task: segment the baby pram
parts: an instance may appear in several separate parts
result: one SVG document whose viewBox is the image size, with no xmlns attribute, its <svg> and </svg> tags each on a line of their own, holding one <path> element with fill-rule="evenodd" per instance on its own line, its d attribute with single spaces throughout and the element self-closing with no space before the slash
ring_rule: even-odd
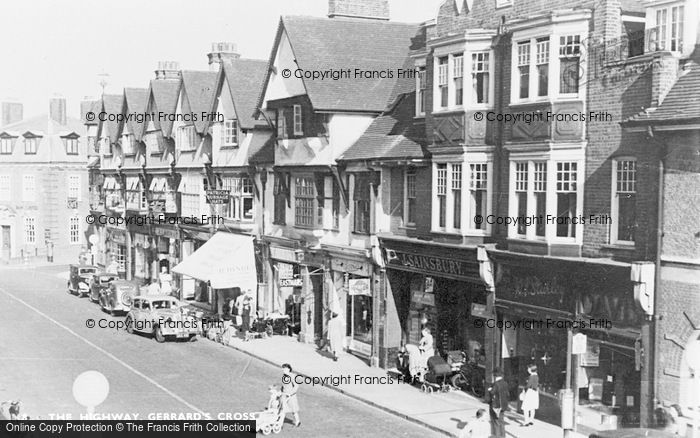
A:
<svg viewBox="0 0 700 438">
<path fill-rule="evenodd" d="M 427 362 L 427 370 L 422 376 L 422 380 L 421 391 L 431 393 L 436 391 L 449 392 L 452 388 L 449 382 L 449 378 L 452 373 L 452 368 L 441 356 L 437 355 L 429 358 Z"/>
<path fill-rule="evenodd" d="M 276 406 L 268 405 L 268 409 L 253 414 L 256 421 L 256 432 L 261 432 L 265 435 L 269 435 L 271 432 L 277 434 L 281 432 L 285 417 L 285 413 L 283 395 L 280 393 L 277 398 L 277 402 Z"/>
</svg>

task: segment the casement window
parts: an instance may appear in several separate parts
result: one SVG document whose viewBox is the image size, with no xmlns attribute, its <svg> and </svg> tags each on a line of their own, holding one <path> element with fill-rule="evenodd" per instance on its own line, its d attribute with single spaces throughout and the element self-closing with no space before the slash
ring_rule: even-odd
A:
<svg viewBox="0 0 700 438">
<path fill-rule="evenodd" d="M 537 96 L 543 97 L 548 95 L 549 71 L 549 37 L 541 38 L 536 40 L 536 64 L 537 78 Z"/>
<path fill-rule="evenodd" d="M 149 154 L 155 154 L 162 153 L 163 151 L 160 143 L 159 136 L 157 132 L 148 132 L 144 137 L 145 142 L 147 150 Z"/>
<path fill-rule="evenodd" d="M 68 175 L 68 199 L 78 199 L 80 196 L 80 175 Z"/>
<path fill-rule="evenodd" d="M 355 174 L 354 181 L 353 197 L 354 213 L 354 233 L 370 234 L 371 218 L 370 214 L 371 208 L 370 183 L 369 174 Z"/>
<path fill-rule="evenodd" d="M 239 220 L 252 220 L 254 217 L 254 196 L 253 181 L 247 176 L 235 177 L 231 176 L 221 178 L 221 185 L 223 189 L 229 191 L 229 203 L 222 205 L 223 210 L 222 214 L 229 218 Z"/>
<path fill-rule="evenodd" d="M 519 83 L 519 99 L 525 99 L 529 98 L 530 68 L 530 41 L 526 41 L 518 43 L 517 48 L 517 63 L 518 73 L 517 75 Z"/>
<path fill-rule="evenodd" d="M 15 139 L 8 137 L 2 137 L 4 138 L 0 138 L 0 154 L 12 154 L 12 150 L 13 140 Z"/>
<path fill-rule="evenodd" d="M 446 108 L 448 105 L 448 57 L 446 56 L 438 59 L 438 78 L 439 100 L 441 108 Z"/>
<path fill-rule="evenodd" d="M 580 68 L 581 44 L 579 35 L 560 36 L 559 57 L 560 69 L 559 94 L 577 94 L 579 91 L 579 78 L 581 77 Z"/>
<path fill-rule="evenodd" d="M 513 175 L 512 211 L 508 214 L 512 217 L 522 218 L 515 224 L 513 233 L 519 237 L 532 238 L 545 236 L 547 187 L 547 163 L 543 161 L 519 161 L 512 163 Z M 524 219 L 533 217 L 539 218 L 528 225 Z"/>
<path fill-rule="evenodd" d="M 36 222 L 34 217 L 24 217 L 24 242 L 27 244 L 36 244 Z"/>
<path fill-rule="evenodd" d="M 11 201 L 11 180 L 10 175 L 0 175 L 0 201 Z"/>
<path fill-rule="evenodd" d="M 283 108 L 279 108 L 277 111 L 277 137 L 280 139 L 284 139 L 288 138 L 287 130 L 286 125 L 286 119 L 285 112 Z"/>
<path fill-rule="evenodd" d="M 274 200 L 274 211 L 273 224 L 282 225 L 286 224 L 286 213 L 287 205 L 290 193 L 289 192 L 289 180 L 287 175 L 278 173 L 274 175 L 274 186 L 273 190 Z"/>
<path fill-rule="evenodd" d="M 634 242 L 635 238 L 636 218 L 636 160 L 632 158 L 613 160 L 613 195 L 611 213 L 612 218 L 611 239 L 611 243 Z"/>
<path fill-rule="evenodd" d="M 516 166 L 515 173 L 515 197 L 517 217 L 524 217 L 528 216 L 528 162 L 519 162 L 514 165 Z M 517 223 L 517 234 L 521 235 L 525 235 L 527 229 L 524 223 L 522 221 Z"/>
<path fill-rule="evenodd" d="M 485 104 L 489 103 L 489 84 L 490 80 L 489 73 L 489 52 L 478 52 L 472 54 L 472 86 L 473 90 L 472 97 L 473 103 L 478 104 Z"/>
<path fill-rule="evenodd" d="M 463 72 L 464 68 L 463 55 L 453 55 L 453 74 L 455 106 L 459 106 L 463 104 L 464 88 Z"/>
<path fill-rule="evenodd" d="M 404 222 L 406 226 L 415 226 L 416 222 L 417 195 L 416 184 L 416 168 L 409 168 L 404 171 Z"/>
<path fill-rule="evenodd" d="M 122 135 L 121 139 L 121 143 L 122 149 L 125 155 L 135 154 L 136 150 L 135 149 L 135 138 L 133 134 L 126 133 Z"/>
<path fill-rule="evenodd" d="M 302 109 L 301 105 L 293 105 L 293 120 L 294 136 L 304 136 L 303 126 Z"/>
<path fill-rule="evenodd" d="M 684 13 L 684 5 L 667 8 L 657 9 L 655 16 L 655 28 L 652 29 L 650 51 L 658 50 L 683 51 Z"/>
<path fill-rule="evenodd" d="M 76 244 L 80 243 L 80 218 L 75 216 L 69 218 L 69 244 Z"/>
<path fill-rule="evenodd" d="M 314 177 L 295 177 L 294 182 L 294 202 L 295 226 L 302 227 L 314 227 L 317 212 L 316 209 L 315 182 Z"/>
<path fill-rule="evenodd" d="M 35 175 L 24 175 L 23 180 L 22 191 L 23 195 L 22 197 L 23 201 L 34 202 L 36 197 L 36 192 Z"/>
<path fill-rule="evenodd" d="M 577 215 L 577 162 L 556 162 L 556 191 L 557 213 L 557 226 L 556 237 L 567 237 L 571 238 L 576 237 L 576 226 L 573 222 Z"/>
<path fill-rule="evenodd" d="M 417 80 L 416 111 L 416 115 L 420 116 L 425 114 L 427 89 L 426 72 L 426 67 L 418 67 Z"/>
<path fill-rule="evenodd" d="M 437 174 L 437 180 L 436 189 L 438 200 L 438 227 L 442 229 L 446 228 L 447 218 L 447 163 L 441 163 L 436 166 Z"/>
<path fill-rule="evenodd" d="M 534 213 L 537 217 L 546 218 L 547 183 L 547 162 L 533 162 L 533 183 L 532 187 L 534 203 Z M 542 220 L 537 222 L 535 225 L 535 235 L 541 237 L 545 237 L 545 229 L 546 221 Z"/>
<path fill-rule="evenodd" d="M 197 138 L 197 134 L 193 125 L 188 125 L 186 126 L 181 126 L 178 130 L 178 143 L 180 151 L 189 151 L 196 150 L 198 143 Z"/>
<path fill-rule="evenodd" d="M 488 164 L 484 163 L 477 163 L 473 164 L 470 164 L 470 207 L 471 217 L 478 217 L 485 218 L 487 210 L 487 200 L 488 202 L 487 192 Z M 483 220 L 476 224 L 477 221 L 473 221 L 474 229 L 485 230 L 485 224 Z"/>
<path fill-rule="evenodd" d="M 76 138 L 64 138 L 66 153 L 68 155 L 78 155 L 79 152 L 78 147 L 78 139 Z"/>
<path fill-rule="evenodd" d="M 181 208 L 182 216 L 199 216 L 203 211 L 202 200 L 202 196 L 207 185 L 206 179 L 200 175 L 183 175 L 178 190 L 181 194 Z"/>
<path fill-rule="evenodd" d="M 146 210 L 148 206 L 147 202 L 146 193 L 139 177 L 136 176 L 126 177 L 126 203 L 128 209 L 142 211 Z"/>
<path fill-rule="evenodd" d="M 452 220 L 453 229 L 461 229 L 461 215 L 462 181 L 462 164 L 451 164 L 451 172 L 452 206 L 453 215 Z"/>
<path fill-rule="evenodd" d="M 36 137 L 25 137 L 24 140 L 25 154 L 36 154 L 37 152 L 38 138 Z"/>
<path fill-rule="evenodd" d="M 322 224 L 324 229 L 331 230 L 336 230 L 339 228 L 340 206 L 340 193 L 338 184 L 333 176 L 325 176 L 323 183 L 324 195 L 322 201 Z"/>
<path fill-rule="evenodd" d="M 239 142 L 238 123 L 238 119 L 228 119 L 224 121 L 222 135 L 223 135 L 222 142 L 223 146 L 233 147 L 238 146 Z"/>
</svg>

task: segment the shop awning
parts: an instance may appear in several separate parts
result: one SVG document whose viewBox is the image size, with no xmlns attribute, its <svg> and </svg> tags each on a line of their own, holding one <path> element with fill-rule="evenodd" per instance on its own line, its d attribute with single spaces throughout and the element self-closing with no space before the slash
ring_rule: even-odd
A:
<svg viewBox="0 0 700 438">
<path fill-rule="evenodd" d="M 126 179 L 127 191 L 139 191 L 141 190 L 140 183 L 140 178 L 138 177 L 127 177 Z"/>
<path fill-rule="evenodd" d="M 241 235 L 222 232 L 218 232 L 192 254 L 173 268 L 173 272 L 195 278 L 202 281 L 209 281 L 213 289 L 221 289 L 238 287 L 244 292 L 249 289 L 255 294 L 257 287 L 257 278 L 253 240 L 251 236 Z"/>
<path fill-rule="evenodd" d="M 152 192 L 164 192 L 168 191 L 167 189 L 168 185 L 167 178 L 165 177 L 161 177 L 155 176 L 152 180 L 149 189 Z"/>
<path fill-rule="evenodd" d="M 121 185 L 115 176 L 107 176 L 104 181 L 103 188 L 103 189 L 108 190 L 119 190 Z"/>
</svg>

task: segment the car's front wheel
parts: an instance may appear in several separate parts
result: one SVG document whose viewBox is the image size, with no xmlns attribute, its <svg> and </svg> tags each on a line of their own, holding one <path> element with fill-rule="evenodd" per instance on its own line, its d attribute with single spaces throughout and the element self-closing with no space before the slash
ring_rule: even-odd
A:
<svg viewBox="0 0 700 438">
<path fill-rule="evenodd" d="M 158 343 L 162 343 L 166 340 L 164 335 L 163 335 L 161 327 L 156 327 L 154 331 L 154 335 L 155 339 Z"/>
<path fill-rule="evenodd" d="M 131 316 L 127 316 L 125 320 L 126 328 L 127 333 L 132 334 L 134 334 L 134 326 L 133 328 L 134 321 L 132 317 Z"/>
</svg>

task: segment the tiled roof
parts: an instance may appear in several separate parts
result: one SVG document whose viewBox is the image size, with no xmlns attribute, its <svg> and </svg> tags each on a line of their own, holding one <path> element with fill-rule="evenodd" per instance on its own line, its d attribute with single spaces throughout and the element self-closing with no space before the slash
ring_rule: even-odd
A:
<svg viewBox="0 0 700 438">
<path fill-rule="evenodd" d="M 380 112 L 385 110 L 390 99 L 396 76 L 397 69 L 403 66 L 409 50 L 422 46 L 425 41 L 418 35 L 419 25 L 386 21 L 343 18 L 325 18 L 298 16 L 286 16 L 281 19 L 274 50 L 271 56 L 270 66 L 283 32 L 287 32 L 298 67 L 307 71 L 322 71 L 330 69 L 350 69 L 352 75 L 355 69 L 382 72 L 389 70 L 393 72 L 393 78 L 387 78 L 324 80 L 303 79 L 306 90 L 315 110 Z"/>
<path fill-rule="evenodd" d="M 157 79 L 150 82 L 150 95 L 149 99 L 153 99 L 155 104 L 155 110 L 169 114 L 175 114 L 180 91 L 181 83 L 181 79 Z M 160 127 L 162 132 L 165 137 L 171 137 L 173 122 L 167 118 L 164 120 L 160 121 Z"/>
<path fill-rule="evenodd" d="M 251 164 L 270 163 L 274 163 L 274 148 L 276 144 L 276 139 L 271 131 L 261 130 L 257 129 L 254 133 L 254 137 L 250 144 L 248 152 L 248 162 Z"/>
<path fill-rule="evenodd" d="M 141 113 L 145 112 L 146 108 L 148 93 L 148 89 L 136 88 L 124 88 L 125 103 L 124 110 L 128 113 Z M 141 139 L 145 127 L 145 123 L 139 123 L 133 118 L 129 118 L 127 123 L 130 133 L 134 135 L 137 140 Z"/>
<path fill-rule="evenodd" d="M 236 111 L 240 127 L 244 129 L 249 129 L 261 124 L 253 117 L 256 111 L 259 94 L 264 80 L 267 67 L 267 62 L 262 60 L 244 59 L 236 59 L 229 62 L 223 62 L 224 73 L 228 83 L 231 95 Z"/>
<path fill-rule="evenodd" d="M 103 110 L 107 115 L 118 114 L 122 114 L 123 108 L 123 95 L 104 95 L 102 99 L 103 105 Z M 117 142 L 120 134 L 119 126 L 119 122 L 116 121 L 114 117 L 108 117 L 107 121 L 101 122 L 102 128 L 106 127 L 111 142 L 113 143 Z"/>
<path fill-rule="evenodd" d="M 360 138 L 340 157 L 338 161 L 366 160 L 375 159 L 390 159 L 395 160 L 424 158 L 426 155 L 422 146 L 426 144 L 424 122 L 414 120 L 415 102 L 415 92 L 402 95 L 391 112 L 381 115 L 374 120 Z"/>
<path fill-rule="evenodd" d="M 100 111 L 101 107 L 101 100 L 90 100 L 88 101 L 82 101 L 80 104 L 80 116 L 83 124 L 90 125 L 98 125 L 97 115 Z M 92 120 L 88 121 L 86 118 L 86 113 L 91 112 L 96 115 Z"/>
<path fill-rule="evenodd" d="M 664 99 L 660 106 L 650 108 L 629 118 L 626 122 L 633 125 L 657 123 L 666 124 L 674 123 L 679 121 L 700 120 L 700 63 L 693 61 L 689 61 L 686 65 L 679 78 Z"/>
<path fill-rule="evenodd" d="M 79 136 L 79 142 L 84 143 L 84 137 L 85 127 L 81 119 L 68 116 L 66 118 L 66 124 L 62 124 L 50 118 L 48 114 L 43 114 L 3 126 L 0 130 L 0 134 L 6 133 L 12 136 L 22 136 L 26 134 L 35 134 L 40 137 L 36 155 L 26 155 L 16 143 L 11 157 L 11 161 L 32 162 L 52 162 L 56 161 L 69 162 L 86 162 L 85 154 L 75 155 L 67 155 L 62 137 L 74 133 Z"/>
<path fill-rule="evenodd" d="M 202 113 L 210 113 L 213 109 L 213 103 L 216 96 L 216 85 L 219 72 L 215 71 L 182 71 L 182 87 L 190 106 L 190 111 L 196 115 L 193 123 L 197 132 L 203 135 L 209 126 L 209 119 L 202 117 Z"/>
</svg>

